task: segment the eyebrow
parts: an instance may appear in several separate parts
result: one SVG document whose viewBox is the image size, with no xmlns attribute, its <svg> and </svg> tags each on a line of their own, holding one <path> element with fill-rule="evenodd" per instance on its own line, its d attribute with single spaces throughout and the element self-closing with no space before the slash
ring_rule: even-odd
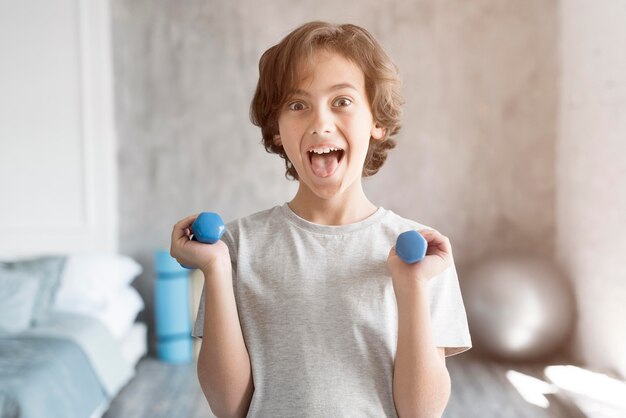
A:
<svg viewBox="0 0 626 418">
<path fill-rule="evenodd" d="M 332 86 L 328 89 L 326 90 L 329 92 L 346 88 L 349 88 L 354 90 L 358 92 L 358 91 L 352 84 L 348 83 L 340 83 Z M 293 89 L 290 93 L 289 95 L 301 95 L 306 97 L 310 97 L 311 95 L 307 92 L 303 90 L 299 89 Z"/>
</svg>

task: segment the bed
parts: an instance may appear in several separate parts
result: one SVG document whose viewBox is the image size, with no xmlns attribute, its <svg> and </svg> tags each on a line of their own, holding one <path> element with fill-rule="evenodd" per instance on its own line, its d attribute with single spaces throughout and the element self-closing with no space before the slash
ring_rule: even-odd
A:
<svg viewBox="0 0 626 418">
<path fill-rule="evenodd" d="M 147 352 L 146 325 L 136 321 L 137 315 L 144 307 L 143 301 L 131 283 L 141 272 L 141 266 L 130 258 L 117 254 L 91 254 L 45 256 L 0 262 L 0 418 L 102 417 L 111 401 L 135 374 L 135 366 Z"/>
</svg>

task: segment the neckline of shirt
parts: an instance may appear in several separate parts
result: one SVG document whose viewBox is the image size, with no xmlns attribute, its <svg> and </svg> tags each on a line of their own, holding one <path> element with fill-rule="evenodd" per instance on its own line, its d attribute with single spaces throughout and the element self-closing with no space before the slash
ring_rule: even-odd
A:
<svg viewBox="0 0 626 418">
<path fill-rule="evenodd" d="M 286 201 L 282 206 L 279 207 L 282 214 L 288 221 L 303 229 L 314 233 L 332 235 L 348 233 L 364 229 L 376 223 L 386 215 L 388 211 L 381 206 L 372 214 L 368 217 L 360 221 L 343 225 L 322 225 L 311 222 L 297 215 L 289 206 Z"/>
</svg>

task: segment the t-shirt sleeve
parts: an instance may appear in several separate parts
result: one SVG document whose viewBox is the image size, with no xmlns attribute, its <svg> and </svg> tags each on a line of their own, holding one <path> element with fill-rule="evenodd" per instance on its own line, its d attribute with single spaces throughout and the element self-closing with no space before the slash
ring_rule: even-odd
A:
<svg viewBox="0 0 626 418">
<path fill-rule="evenodd" d="M 445 347 L 445 356 L 452 356 L 463 352 L 471 348 L 472 344 L 464 305 L 461 293 L 457 274 L 455 266 L 453 265 L 441 274 L 431 279 L 429 285 L 430 309 L 433 332 L 435 342 L 438 347 Z"/>
<path fill-rule="evenodd" d="M 228 226 L 221 239 L 227 246 L 229 250 L 231 260 L 233 279 L 233 286 L 236 294 L 236 279 L 237 275 L 236 264 L 236 251 L 235 244 L 232 233 L 229 231 Z M 198 311 L 195 323 L 192 330 L 192 337 L 202 338 L 203 334 L 203 330 L 205 313 L 205 286 L 203 285 Z"/>
</svg>

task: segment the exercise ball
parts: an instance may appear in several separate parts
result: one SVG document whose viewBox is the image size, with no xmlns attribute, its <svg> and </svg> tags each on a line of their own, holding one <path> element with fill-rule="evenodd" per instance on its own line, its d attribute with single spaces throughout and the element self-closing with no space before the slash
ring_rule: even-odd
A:
<svg viewBox="0 0 626 418">
<path fill-rule="evenodd" d="M 571 287 L 552 262 L 534 256 L 503 256 L 475 264 L 460 280 L 474 347 L 485 354 L 506 360 L 521 361 L 537 360 L 551 354 L 561 346 L 569 335 L 575 319 L 575 303 Z"/>
</svg>

